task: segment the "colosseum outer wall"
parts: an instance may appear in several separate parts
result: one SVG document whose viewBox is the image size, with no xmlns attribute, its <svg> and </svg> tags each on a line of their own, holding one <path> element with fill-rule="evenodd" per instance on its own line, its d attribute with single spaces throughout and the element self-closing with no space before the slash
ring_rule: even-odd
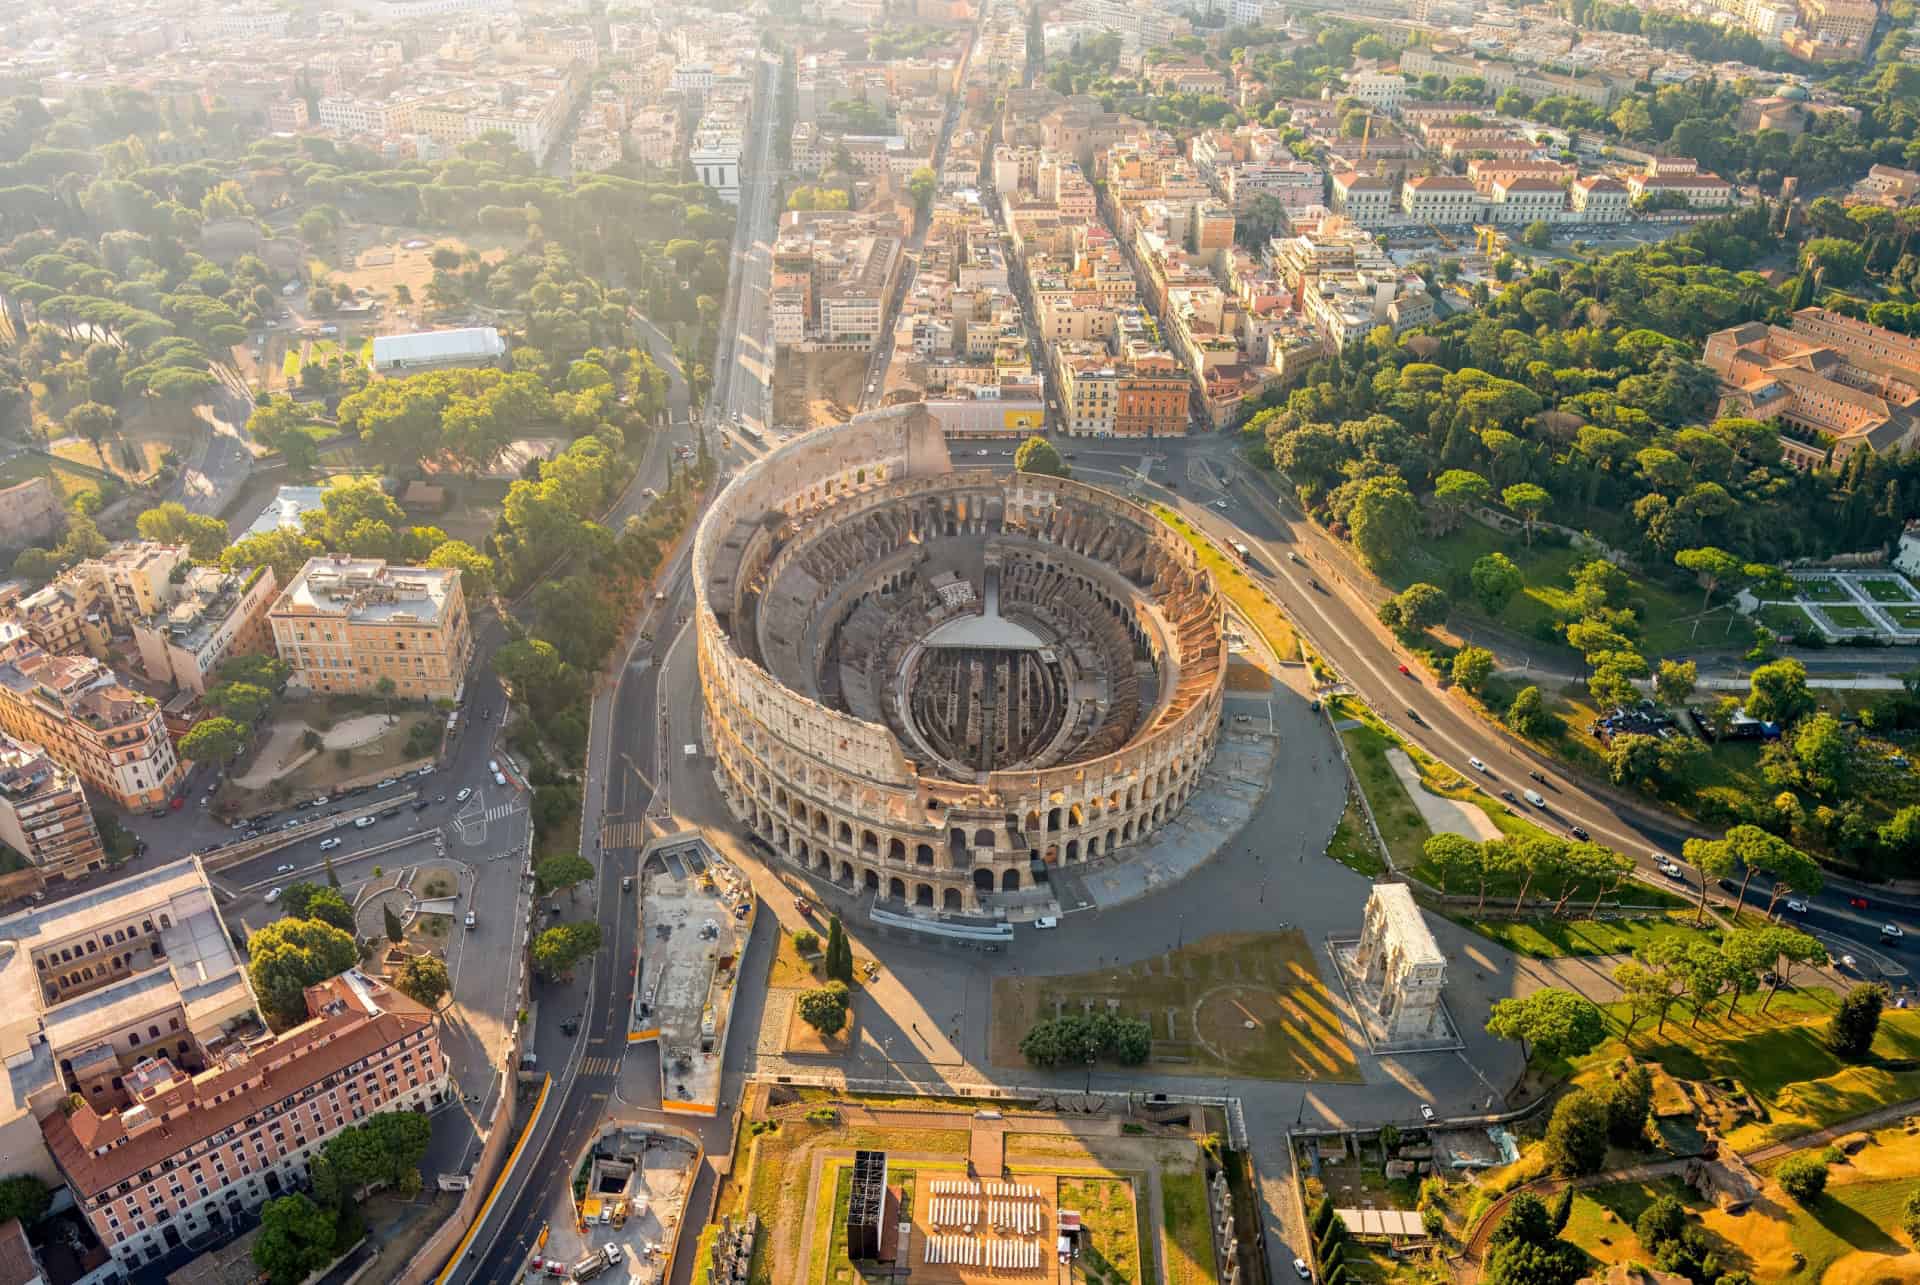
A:
<svg viewBox="0 0 1920 1285">
<path fill-rule="evenodd" d="M 1151 834 L 1183 806 L 1217 745 L 1225 673 L 1223 611 L 1216 588 L 1191 548 L 1144 510 L 1109 493 L 1068 480 L 1028 476 L 994 478 L 1009 506 L 1041 511 L 1064 500 L 1099 509 L 1144 533 L 1193 592 L 1182 595 L 1187 614 L 1179 664 L 1187 669 L 1188 700 L 1182 709 L 1160 709 L 1122 748 L 1104 756 L 1039 770 L 998 771 L 971 782 L 921 774 L 892 730 L 817 703 L 783 686 L 732 642 L 743 591 L 736 579 L 766 552 L 773 509 L 800 525 L 824 507 L 875 502 L 879 492 L 923 492 L 934 478 L 973 486 L 987 479 L 981 470 L 955 474 L 938 425 L 918 406 L 874 413 L 809 435 L 754 462 L 730 483 L 704 516 L 694 543 L 697 653 L 720 786 L 739 820 L 777 855 L 826 877 L 924 908 L 977 909 L 981 895 L 1029 888 L 1032 860 L 1069 864 L 1108 855 Z"/>
</svg>

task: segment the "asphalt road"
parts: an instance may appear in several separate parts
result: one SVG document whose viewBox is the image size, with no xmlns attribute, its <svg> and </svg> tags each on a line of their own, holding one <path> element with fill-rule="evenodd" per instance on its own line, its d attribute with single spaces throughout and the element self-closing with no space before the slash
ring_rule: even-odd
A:
<svg viewBox="0 0 1920 1285">
<path fill-rule="evenodd" d="M 774 359 L 769 336 L 771 245 L 775 229 L 772 199 L 780 177 L 773 168 L 771 148 L 779 65 L 762 59 L 753 119 L 742 158 L 740 201 L 737 214 L 728 300 L 722 312 L 714 370 L 714 384 L 708 407 L 710 422 L 717 425 L 735 416 L 762 433 L 769 427 Z"/>
</svg>

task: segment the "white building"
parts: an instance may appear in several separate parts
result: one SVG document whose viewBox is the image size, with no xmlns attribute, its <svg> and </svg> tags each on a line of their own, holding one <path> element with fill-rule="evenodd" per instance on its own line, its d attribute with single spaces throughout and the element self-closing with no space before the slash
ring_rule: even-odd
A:
<svg viewBox="0 0 1920 1285">
<path fill-rule="evenodd" d="M 1537 221 L 1553 222 L 1563 217 L 1567 207 L 1567 191 L 1560 184 L 1550 179 L 1530 176 L 1502 176 L 1493 182 L 1486 212 L 1490 222 L 1507 224 L 1527 224 Z"/>
<path fill-rule="evenodd" d="M 1617 179 L 1603 175 L 1591 175 L 1574 181 L 1569 191 L 1571 209 L 1577 222 L 1602 223 L 1623 221 L 1630 216 L 1631 200 L 1627 186 Z"/>
<path fill-rule="evenodd" d="M 743 147 L 739 127 L 731 123 L 712 128 L 704 123 L 697 132 L 689 154 L 689 162 L 698 181 L 717 191 L 727 204 L 738 205 L 740 196 L 740 166 Z"/>
<path fill-rule="evenodd" d="M 1446 175 L 1431 175 L 1408 179 L 1402 187 L 1402 212 L 1414 220 L 1439 224 L 1464 224 L 1473 222 L 1480 215 L 1481 197 L 1471 181 L 1462 177 Z"/>
<path fill-rule="evenodd" d="M 1396 114 L 1404 101 L 1406 92 L 1406 79 L 1399 74 L 1373 71 L 1354 73 L 1348 77 L 1347 94 L 1377 111 Z"/>
<path fill-rule="evenodd" d="M 1334 211 L 1360 227 L 1378 226 L 1394 221 L 1395 189 L 1390 180 L 1353 171 L 1342 171 L 1334 174 L 1331 180 Z"/>
<path fill-rule="evenodd" d="M 497 329 L 490 327 L 463 328 L 374 337 L 370 368 L 377 373 L 418 370 L 437 366 L 489 362 L 505 356 L 508 347 Z"/>
</svg>

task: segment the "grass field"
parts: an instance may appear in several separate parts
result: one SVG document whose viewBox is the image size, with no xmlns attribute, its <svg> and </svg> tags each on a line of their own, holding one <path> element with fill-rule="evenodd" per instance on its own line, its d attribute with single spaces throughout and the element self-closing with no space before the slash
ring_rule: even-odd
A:
<svg viewBox="0 0 1920 1285">
<path fill-rule="evenodd" d="M 1449 591 L 1458 613 L 1480 615 L 1469 588 L 1472 563 L 1491 552 L 1502 552 L 1520 568 L 1526 585 L 1494 620 L 1508 629 L 1529 636 L 1556 620 L 1578 619 L 1579 610 L 1574 601 L 1571 571 L 1592 558 L 1567 546 L 1525 545 L 1471 521 L 1449 536 L 1417 542 L 1386 579 L 1397 591 L 1418 580 L 1433 583 Z M 1701 613 L 1700 597 L 1692 592 L 1677 592 L 1657 582 L 1636 581 L 1629 592 L 1638 609 L 1645 654 L 1656 655 L 1686 648 L 1690 642 L 1694 618 Z M 1726 645 L 1746 645 L 1752 632 L 1744 619 L 1738 617 Z M 1724 629 L 1726 606 L 1716 603 L 1715 630 Z"/>
<path fill-rule="evenodd" d="M 1605 956 L 1627 954 L 1655 941 L 1672 937 L 1684 939 L 1704 935 L 1691 926 L 1692 912 L 1675 911 L 1664 917 L 1649 917 L 1601 921 L 1582 919 L 1477 920 L 1464 916 L 1452 917 L 1460 924 L 1523 955 L 1541 959 L 1574 956 Z"/>
<path fill-rule="evenodd" d="M 1687 1080 L 1736 1079 L 1760 1102 L 1769 1118 L 1737 1127 L 1727 1134 L 1728 1144 L 1742 1151 L 1804 1134 L 1884 1105 L 1920 1095 L 1920 1070 L 1896 1069 L 1899 1059 L 1920 1059 L 1920 1010 L 1888 1010 L 1883 1016 L 1869 1063 L 1845 1064 L 1828 1051 L 1823 1041 L 1826 1020 L 1838 999 L 1830 990 L 1808 988 L 1779 994 L 1764 1013 L 1759 1011 L 1763 994 L 1745 998 L 1730 1018 L 1724 998 L 1715 1002 L 1696 1024 L 1686 1004 L 1676 1005 L 1660 1034 L 1651 1021 L 1641 1021 L 1632 1033 L 1632 1055 L 1658 1062 L 1674 1077 Z M 1545 1068 L 1549 1074 L 1595 1075 L 1629 1052 L 1618 1039 L 1610 1039 L 1576 1065 Z M 1619 1033 L 1628 1017 L 1622 1005 L 1605 1006 L 1611 1030 Z"/>
<path fill-rule="evenodd" d="M 1842 1163 L 1831 1168 L 1828 1191 L 1805 1207 L 1769 1185 L 1761 1199 L 1745 1213 L 1734 1217 L 1711 1207 L 1678 1180 L 1606 1185 L 1577 1193 L 1564 1237 L 1602 1263 L 1651 1261 L 1652 1257 L 1632 1229 L 1641 1212 L 1661 1195 L 1675 1195 L 1710 1234 L 1725 1265 L 1749 1272 L 1756 1281 L 1861 1285 L 1913 1281 L 1917 1273 L 1911 1248 L 1897 1231 L 1901 1208 L 1920 1174 L 1920 1166 L 1911 1166 L 1900 1177 L 1872 1177 Z"/>
<path fill-rule="evenodd" d="M 1057 1189 L 1059 1207 L 1080 1211 L 1083 1229 L 1080 1264 L 1085 1281 L 1090 1285 L 1143 1285 L 1147 1278 L 1142 1266 L 1140 1224 L 1131 1184 L 1123 1179 L 1062 1178 Z"/>
<path fill-rule="evenodd" d="M 1361 874 L 1373 878 L 1385 872 L 1386 867 L 1379 850 L 1368 828 L 1357 799 L 1350 797 L 1340 822 L 1329 842 L 1327 855 Z"/>
<path fill-rule="evenodd" d="M 1833 627 L 1844 630 L 1861 630 L 1875 628 L 1874 624 L 1862 608 L 1852 605 L 1822 605 L 1821 612 Z"/>
<path fill-rule="evenodd" d="M 1887 609 L 1889 615 L 1900 625 L 1905 628 L 1920 629 L 1920 606 L 1892 606 Z"/>
<path fill-rule="evenodd" d="M 1758 613 L 1759 622 L 1777 634 L 1799 635 L 1812 627 L 1806 611 L 1797 604 L 1785 603 L 1768 603 L 1762 607 Z"/>
<path fill-rule="evenodd" d="M 1855 584 L 1877 603 L 1904 603 L 1916 601 L 1920 596 L 1914 592 L 1910 582 L 1903 576 L 1880 577 L 1856 579 Z"/>
<path fill-rule="evenodd" d="M 1212 572 L 1217 583 L 1239 612 L 1249 620 L 1280 661 L 1294 661 L 1300 657 L 1299 642 L 1292 626 L 1269 597 L 1252 582 L 1243 566 L 1220 548 L 1176 511 L 1165 505 L 1155 503 L 1151 508 L 1161 520 L 1178 531 L 1196 550 L 1203 565 Z"/>
<path fill-rule="evenodd" d="M 1794 582 L 1797 596 L 1807 601 L 1822 603 L 1843 603 L 1851 600 L 1850 596 L 1838 582 L 1826 577 L 1796 578 Z"/>
<path fill-rule="evenodd" d="M 1204 1176 L 1197 1166 L 1189 1171 L 1162 1170 L 1161 1178 L 1163 1211 L 1168 1259 L 1166 1275 L 1170 1285 L 1204 1285 L 1215 1280 L 1207 1195 Z"/>
<path fill-rule="evenodd" d="M 102 482 L 98 479 L 62 466 L 58 460 L 39 455 L 23 453 L 0 463 L 0 487 L 10 486 L 38 477 L 45 477 L 50 480 L 57 498 L 63 507 L 75 496 L 85 491 L 101 489 Z M 81 461 L 98 467 L 97 460 Z"/>
<path fill-rule="evenodd" d="M 1037 1021 L 1063 1013 L 1117 1006 L 1119 1012 L 1149 1021 L 1154 1038 L 1150 1066 L 1165 1073 L 1197 1075 L 1232 1074 L 1264 1079 L 1358 1081 L 1354 1055 L 1341 1035 L 1339 1019 L 1304 934 L 1296 930 L 1267 934 L 1214 934 L 1134 963 L 1075 974 L 1000 978 L 994 982 L 990 1054 L 995 1065 L 1022 1066 L 1018 1043 Z"/>
</svg>

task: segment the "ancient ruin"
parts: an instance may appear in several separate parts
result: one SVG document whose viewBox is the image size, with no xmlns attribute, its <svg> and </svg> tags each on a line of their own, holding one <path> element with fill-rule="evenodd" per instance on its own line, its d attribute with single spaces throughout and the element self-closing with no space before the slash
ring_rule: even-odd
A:
<svg viewBox="0 0 1920 1285">
<path fill-rule="evenodd" d="M 1409 888 L 1403 884 L 1376 884 L 1367 900 L 1361 937 L 1356 941 L 1331 943 L 1334 958 L 1374 1051 L 1449 1046 L 1458 1041 L 1443 1004 L 1447 960 L 1434 939 Z"/>
<path fill-rule="evenodd" d="M 700 666 L 720 785 L 738 819 L 783 859 L 904 906 L 950 911 L 987 909 L 996 893 L 1021 890 L 1048 866 L 1104 857 L 1147 836 L 1180 809 L 1212 754 L 1219 729 L 1226 657 L 1221 597 L 1189 545 L 1146 510 L 1110 493 L 1066 479 L 956 467 L 938 425 L 918 406 L 868 414 L 787 445 L 741 471 L 706 513 L 693 551 Z"/>
</svg>

